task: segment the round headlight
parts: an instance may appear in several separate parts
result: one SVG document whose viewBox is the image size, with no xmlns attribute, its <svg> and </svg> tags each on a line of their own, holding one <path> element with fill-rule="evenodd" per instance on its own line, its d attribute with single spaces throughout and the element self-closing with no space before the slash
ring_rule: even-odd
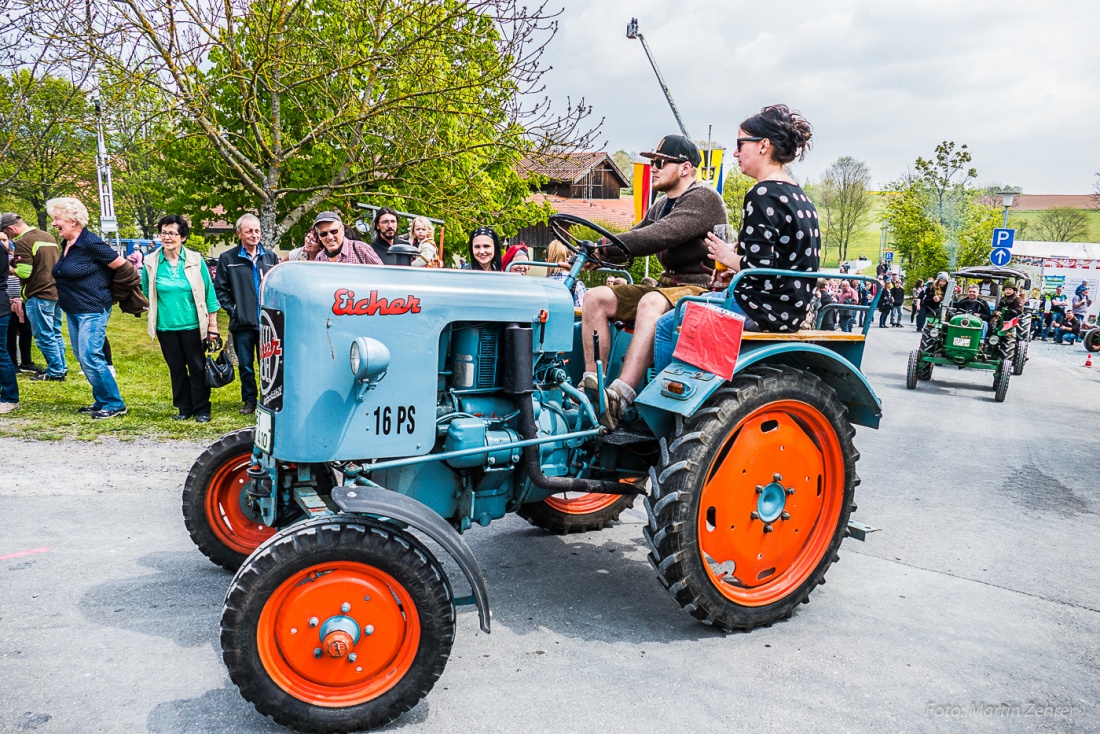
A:
<svg viewBox="0 0 1100 734">
<path fill-rule="evenodd" d="M 356 380 L 361 382 L 378 380 L 389 368 L 391 357 L 389 350 L 384 344 L 372 338 L 366 337 L 357 337 L 351 344 L 349 355 L 350 366 Z"/>
<path fill-rule="evenodd" d="M 940 334 L 940 333 L 939 329 L 935 328 L 934 328 L 929 331 L 929 336 L 933 338 L 937 338 Z"/>
<path fill-rule="evenodd" d="M 362 362 L 362 357 L 358 341 L 353 341 L 350 348 L 350 364 L 351 370 L 356 377 L 359 378 L 360 367 Z"/>
<path fill-rule="evenodd" d="M 999 343 L 1000 339 L 998 336 L 994 335 L 989 337 L 988 341 L 991 346 L 995 346 Z"/>
</svg>

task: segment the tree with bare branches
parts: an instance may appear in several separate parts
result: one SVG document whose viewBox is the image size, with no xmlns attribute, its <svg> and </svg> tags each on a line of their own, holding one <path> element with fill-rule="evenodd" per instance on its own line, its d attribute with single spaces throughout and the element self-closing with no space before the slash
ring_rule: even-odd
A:
<svg viewBox="0 0 1100 734">
<path fill-rule="evenodd" d="M 823 249 L 833 246 L 837 248 L 839 261 L 846 260 L 850 243 L 854 235 L 863 229 L 872 204 L 869 188 L 871 178 L 869 169 L 865 163 L 850 156 L 842 156 L 832 163 L 824 173 L 818 187 L 819 199 L 817 203 L 823 215 L 822 228 Z"/>
<path fill-rule="evenodd" d="M 1055 207 L 1041 213 L 1032 231 L 1032 235 L 1041 241 L 1061 242 L 1084 241 L 1089 233 L 1088 220 L 1085 211 L 1066 207 Z"/>
<path fill-rule="evenodd" d="M 156 91 L 173 105 L 164 111 L 180 120 L 179 160 L 191 169 L 182 173 L 207 183 L 207 205 L 222 204 L 231 213 L 252 209 L 259 214 L 266 242 L 274 243 L 317 207 L 363 199 L 440 211 L 461 225 L 523 210 L 527 191 L 511 168 L 523 152 L 588 146 L 593 132 L 584 128 L 591 111 L 581 103 L 557 115 L 541 95 L 542 54 L 557 25 L 543 5 L 530 9 L 514 0 L 132 0 L 88 4 L 71 0 L 14 0 L 35 13 L 46 42 L 75 67 L 92 66 Z"/>
</svg>

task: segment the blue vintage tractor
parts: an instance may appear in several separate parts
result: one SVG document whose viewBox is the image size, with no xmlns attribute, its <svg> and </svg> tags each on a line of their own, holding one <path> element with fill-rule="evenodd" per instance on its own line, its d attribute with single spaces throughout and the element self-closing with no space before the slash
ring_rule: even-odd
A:
<svg viewBox="0 0 1100 734">
<path fill-rule="evenodd" d="M 642 494 L 648 519 L 643 532 L 659 582 L 686 612 L 723 630 L 746 630 L 790 616 L 824 578 L 844 537 L 868 530 L 851 520 L 857 478 L 853 423 L 877 428 L 881 404 L 859 370 L 866 333 L 806 331 L 788 335 L 745 333 L 731 381 L 677 359 L 639 391 L 637 416 L 624 415 L 625 426 L 609 433 L 598 423 L 601 401 L 577 388 L 583 367 L 580 328 L 568 286 L 586 263 L 604 264 L 605 247 L 628 253 L 616 236 L 578 218 L 557 214 L 551 225 L 577 254 L 568 280 L 450 271 L 290 262 L 270 272 L 262 290 L 261 398 L 256 427 L 227 435 L 200 456 L 187 480 L 183 507 L 193 539 L 212 560 L 235 571 L 220 623 L 223 657 L 233 681 L 260 712 L 299 730 L 324 732 L 368 729 L 383 725 L 416 705 L 442 674 L 455 636 L 456 604 L 475 604 L 483 631 L 490 631 L 489 595 L 481 571 L 461 533 L 514 512 L 553 533 L 604 528 Z M 628 326 L 616 325 L 608 368 L 600 379 L 614 379 L 631 336 Z M 458 597 L 435 552 L 450 554 L 472 592 Z M 604 245 L 571 238 L 567 226 L 581 224 L 607 237 Z M 754 271 L 804 279 L 806 272 Z"/>
</svg>

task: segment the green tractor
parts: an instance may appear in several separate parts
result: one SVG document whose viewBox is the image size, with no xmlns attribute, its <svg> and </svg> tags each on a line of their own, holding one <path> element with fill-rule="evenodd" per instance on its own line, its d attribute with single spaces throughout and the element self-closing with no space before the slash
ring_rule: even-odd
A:
<svg viewBox="0 0 1100 734">
<path fill-rule="evenodd" d="M 946 296 L 938 313 L 930 314 L 922 332 L 920 347 L 910 353 L 906 377 L 906 387 L 914 390 L 920 380 L 930 380 L 935 365 L 990 370 L 995 374 L 993 384 L 996 402 L 1004 402 L 1011 375 L 1021 375 L 1027 359 L 1028 339 L 1022 335 L 1020 315 L 1006 308 L 1001 295 L 1006 281 L 1013 281 L 1016 287 L 1025 292 L 1030 285 L 1028 275 L 1022 271 L 1004 267 L 971 267 L 961 269 L 952 274 L 945 290 Z M 969 289 L 975 286 L 980 290 L 973 299 L 968 294 Z M 961 286 L 961 292 L 956 295 L 956 286 Z"/>
</svg>

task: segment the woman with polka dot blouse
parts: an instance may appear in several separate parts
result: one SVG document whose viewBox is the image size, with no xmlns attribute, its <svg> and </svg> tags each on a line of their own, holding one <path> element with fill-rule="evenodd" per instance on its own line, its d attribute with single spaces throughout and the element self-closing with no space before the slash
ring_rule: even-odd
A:
<svg viewBox="0 0 1100 734">
<path fill-rule="evenodd" d="M 758 182 L 745 194 L 742 226 L 737 244 L 727 244 L 713 234 L 706 235 L 711 257 L 733 273 L 750 268 L 766 268 L 815 272 L 819 268 L 820 236 L 818 213 L 803 190 L 786 172 L 785 165 L 802 159 L 809 147 L 813 129 L 804 118 L 784 105 L 771 105 L 741 123 L 738 130 L 734 155 L 742 172 Z M 812 303 L 815 275 L 804 278 L 746 275 L 739 282 L 734 295 L 733 310 L 745 316 L 747 330 L 774 332 L 796 332 L 806 318 Z M 670 363 L 676 340 L 674 311 L 659 319 L 655 340 L 655 366 L 659 371 Z M 715 300 L 725 296 L 716 292 Z"/>
</svg>

